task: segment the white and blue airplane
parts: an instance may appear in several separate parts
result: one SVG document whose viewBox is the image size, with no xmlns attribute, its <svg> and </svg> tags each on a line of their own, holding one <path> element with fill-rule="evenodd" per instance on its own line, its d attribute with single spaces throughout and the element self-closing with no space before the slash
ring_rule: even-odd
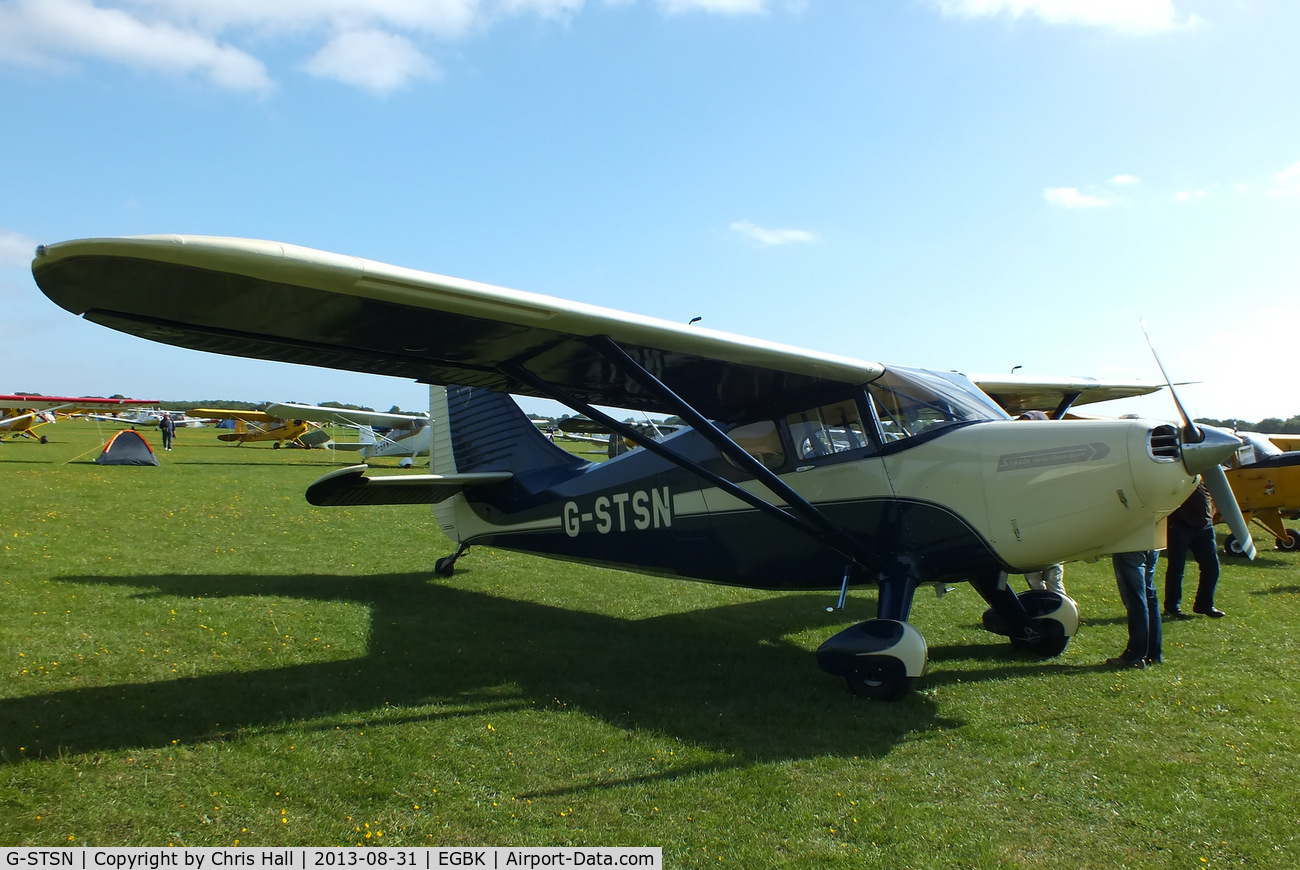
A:
<svg viewBox="0 0 1300 870">
<path fill-rule="evenodd" d="M 471 545 L 485 545 L 640 572 L 772 590 L 838 590 L 841 608 L 849 587 L 877 588 L 875 615 L 832 636 L 817 650 L 818 663 L 860 695 L 900 698 L 923 673 L 929 655 L 924 638 L 908 620 L 916 590 L 967 581 L 990 606 L 985 622 L 1031 656 L 1057 656 L 1079 628 L 1076 602 L 1051 591 L 1014 592 L 1006 578 L 1065 562 L 1164 546 L 1165 520 L 1205 475 L 1221 508 L 1232 499 L 1219 465 L 1241 446 L 1235 435 L 1211 427 L 1144 420 L 1060 420 L 1048 426 L 1017 422 L 963 375 L 861 361 L 275 242 L 196 236 L 153 236 L 72 241 L 38 247 L 32 272 L 43 293 L 65 309 L 105 326 L 161 342 L 219 353 L 405 377 L 431 384 L 431 474 L 367 477 L 364 466 L 338 470 L 309 487 L 313 504 L 426 503 L 458 550 L 436 562 L 436 573 L 449 575 Z M 509 395 L 552 398 L 643 447 L 604 462 L 587 462 L 550 443 Z M 658 441 L 600 411 L 598 405 L 681 417 L 689 427 Z"/>
</svg>

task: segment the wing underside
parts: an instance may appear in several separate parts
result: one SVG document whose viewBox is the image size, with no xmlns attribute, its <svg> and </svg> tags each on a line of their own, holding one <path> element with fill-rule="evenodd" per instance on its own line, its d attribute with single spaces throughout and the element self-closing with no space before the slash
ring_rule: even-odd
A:
<svg viewBox="0 0 1300 870">
<path fill-rule="evenodd" d="M 1031 410 L 1062 415 L 1069 407 L 1150 394 L 1160 390 L 1163 385 L 1128 382 L 1104 382 L 1089 378 L 1064 378 L 1032 379 L 1025 377 L 971 375 L 971 380 L 1013 416 Z"/>
<path fill-rule="evenodd" d="M 881 375 L 882 366 L 580 304 L 277 243 L 201 237 L 140 237 L 67 242 L 39 249 L 32 271 L 42 290 L 59 305 L 102 325 L 162 342 L 212 352 L 411 378 L 433 384 L 456 383 L 522 395 L 545 396 L 521 371 L 593 404 L 673 413 L 675 409 L 593 348 L 607 336 L 641 366 L 668 384 L 702 413 L 717 419 L 741 419 L 811 402 Z"/>
</svg>

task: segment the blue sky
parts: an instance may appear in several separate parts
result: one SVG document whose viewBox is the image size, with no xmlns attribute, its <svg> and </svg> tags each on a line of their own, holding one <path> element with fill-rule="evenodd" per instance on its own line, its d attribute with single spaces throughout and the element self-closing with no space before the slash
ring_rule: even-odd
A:
<svg viewBox="0 0 1300 870">
<path fill-rule="evenodd" d="M 426 389 L 406 381 L 202 354 L 141 341 L 81 321 L 45 300 L 28 271 L 35 244 L 93 236 L 186 233 L 268 238 L 645 314 L 888 364 L 982 372 L 1160 380 L 1139 325 L 1144 320 L 1166 364 L 1194 415 L 1253 419 L 1300 414 L 1288 353 L 1300 322 L 1300 51 L 1300 3 L 1281 0 L 155 0 L 0 0 L 0 150 L 6 177 L 0 201 L 0 300 L 7 351 L 0 391 L 320 402 L 426 408 Z M 1173 416 L 1165 398 L 1125 404 L 1118 409 Z"/>
</svg>

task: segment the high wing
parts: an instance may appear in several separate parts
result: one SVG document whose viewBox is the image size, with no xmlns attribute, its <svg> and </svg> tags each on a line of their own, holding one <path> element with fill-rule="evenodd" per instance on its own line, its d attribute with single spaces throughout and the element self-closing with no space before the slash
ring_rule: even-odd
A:
<svg viewBox="0 0 1300 870">
<path fill-rule="evenodd" d="M 1300 451 L 1300 435 L 1292 434 L 1267 434 L 1265 437 L 1272 443 L 1284 451 Z"/>
<path fill-rule="evenodd" d="M 1033 379 L 1011 375 L 971 375 L 970 379 L 1013 416 L 1032 410 L 1042 411 L 1055 418 L 1063 416 L 1068 409 L 1074 406 L 1151 394 L 1163 388 L 1164 384 L 1102 382 L 1091 378 L 1059 378 Z"/>
<path fill-rule="evenodd" d="M 214 409 L 193 409 L 190 413 L 208 418 L 242 420 L 246 422 L 264 423 L 284 419 L 263 411 L 248 410 Z"/>
<path fill-rule="evenodd" d="M 20 395 L 0 395 L 0 426 L 8 426 L 22 421 L 33 420 L 42 412 L 69 414 L 85 411 L 101 411 L 108 408 L 160 404 L 157 399 L 102 398 L 98 397 L 61 397 L 37 395 Z"/>
<path fill-rule="evenodd" d="M 335 423 L 344 425 L 397 428 L 408 427 L 418 422 L 427 422 L 427 417 L 392 413 L 348 409 L 290 403 L 278 403 L 267 406 L 267 414 L 284 419 L 299 419 L 322 423 Z"/>
<path fill-rule="evenodd" d="M 94 397 L 62 397 L 19 394 L 21 395 L 0 395 L 0 407 L 19 408 L 40 411 L 55 411 L 61 413 L 70 413 L 74 411 L 87 410 L 101 411 L 108 408 L 148 405 L 158 405 L 160 400 L 152 399 L 106 398 Z"/>
<path fill-rule="evenodd" d="M 590 404 L 677 414 L 677 405 L 609 360 L 607 345 L 611 340 L 644 370 L 675 386 L 681 399 L 712 419 L 743 421 L 815 404 L 819 397 L 877 379 L 885 370 L 879 365 L 567 301 L 275 242 L 194 236 L 147 236 L 70 241 L 38 248 L 32 271 L 39 286 L 57 304 L 94 322 L 157 341 L 219 353 L 407 377 L 434 384 L 456 383 L 520 395 L 545 396 L 539 380 Z"/>
</svg>

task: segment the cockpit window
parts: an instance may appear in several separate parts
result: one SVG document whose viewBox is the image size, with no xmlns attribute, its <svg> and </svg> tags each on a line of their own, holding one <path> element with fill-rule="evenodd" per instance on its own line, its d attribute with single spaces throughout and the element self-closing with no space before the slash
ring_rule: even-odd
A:
<svg viewBox="0 0 1300 870">
<path fill-rule="evenodd" d="M 956 424 L 984 420 L 1004 420 L 1010 418 L 1005 412 L 962 375 L 904 368 L 891 368 L 882 376 L 868 385 L 868 392 L 880 423 L 882 440 L 888 443 Z"/>
<path fill-rule="evenodd" d="M 800 460 L 813 459 L 868 446 L 868 442 L 857 403 L 851 399 L 790 414 L 786 419 L 794 446 L 796 457 Z"/>
</svg>

